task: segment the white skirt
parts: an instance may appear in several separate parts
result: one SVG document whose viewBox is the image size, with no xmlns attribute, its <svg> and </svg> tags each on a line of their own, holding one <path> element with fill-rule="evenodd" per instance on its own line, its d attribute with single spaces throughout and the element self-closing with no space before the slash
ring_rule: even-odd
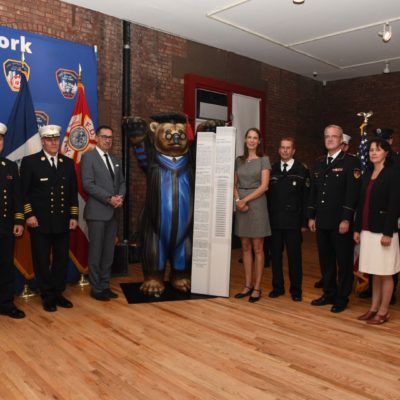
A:
<svg viewBox="0 0 400 400">
<path fill-rule="evenodd" d="M 362 230 L 360 237 L 360 244 L 359 267 L 360 272 L 377 275 L 392 275 L 398 273 L 400 270 L 400 259 L 399 240 L 398 233 L 394 233 L 392 238 L 391 245 L 387 247 L 381 245 L 380 241 L 382 237 L 382 233 L 371 233 L 373 232 Z"/>
</svg>

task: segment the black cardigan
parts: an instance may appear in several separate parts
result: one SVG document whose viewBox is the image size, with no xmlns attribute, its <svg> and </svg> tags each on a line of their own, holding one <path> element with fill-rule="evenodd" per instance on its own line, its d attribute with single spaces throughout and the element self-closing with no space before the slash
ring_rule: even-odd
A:
<svg viewBox="0 0 400 400">
<path fill-rule="evenodd" d="M 400 212 L 400 177 L 399 168 L 393 167 L 386 167 L 381 171 L 372 187 L 370 198 L 368 220 L 368 231 L 375 233 L 382 233 L 383 235 L 392 237 L 394 232 L 398 232 L 398 219 Z M 362 228 L 362 215 L 365 199 L 366 191 L 372 175 L 372 171 L 368 171 L 363 177 L 362 181 L 361 194 L 356 213 L 354 230 L 359 233 Z"/>
</svg>

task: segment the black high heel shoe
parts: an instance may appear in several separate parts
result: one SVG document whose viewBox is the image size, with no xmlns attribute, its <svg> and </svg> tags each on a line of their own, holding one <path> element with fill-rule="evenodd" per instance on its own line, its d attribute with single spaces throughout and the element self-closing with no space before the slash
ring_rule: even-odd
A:
<svg viewBox="0 0 400 400">
<path fill-rule="evenodd" d="M 234 298 L 240 299 L 246 297 L 250 295 L 254 289 L 255 288 L 251 288 L 247 286 L 244 287 L 248 289 L 245 293 L 243 293 L 241 292 L 234 295 Z"/>
<path fill-rule="evenodd" d="M 253 289 L 253 292 L 259 292 L 259 296 L 255 297 L 254 296 L 250 296 L 248 301 L 251 303 L 254 303 L 260 300 L 261 296 L 261 289 Z"/>
</svg>

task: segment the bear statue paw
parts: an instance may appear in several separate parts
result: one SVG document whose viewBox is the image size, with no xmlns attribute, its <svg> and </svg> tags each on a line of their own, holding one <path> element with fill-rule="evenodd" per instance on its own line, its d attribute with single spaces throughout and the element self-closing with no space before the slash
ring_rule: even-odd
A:
<svg viewBox="0 0 400 400">
<path fill-rule="evenodd" d="M 183 292 L 190 292 L 191 288 L 191 279 L 186 277 L 171 277 L 170 282 L 173 287 L 177 290 Z"/>
<path fill-rule="evenodd" d="M 159 296 L 164 292 L 165 288 L 165 287 L 164 283 L 160 280 L 152 278 L 153 279 L 146 279 L 142 284 L 140 287 L 140 291 L 145 294 L 155 296 Z"/>
</svg>

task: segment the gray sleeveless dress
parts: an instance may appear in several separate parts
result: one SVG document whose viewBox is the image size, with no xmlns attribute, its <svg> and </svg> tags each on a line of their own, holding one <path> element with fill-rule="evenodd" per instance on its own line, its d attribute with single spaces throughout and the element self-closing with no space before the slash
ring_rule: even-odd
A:
<svg viewBox="0 0 400 400">
<path fill-rule="evenodd" d="M 234 231 L 236 236 L 243 237 L 256 238 L 270 236 L 271 232 L 267 206 L 267 196 L 263 194 L 258 198 L 247 203 L 250 209 L 246 212 L 235 211 L 235 227 Z M 237 187 L 241 199 L 251 193 L 261 185 L 261 171 L 265 169 L 271 169 L 269 158 L 265 156 L 252 160 L 243 162 L 240 158 L 236 158 L 235 165 L 235 172 L 237 176 Z"/>
</svg>

